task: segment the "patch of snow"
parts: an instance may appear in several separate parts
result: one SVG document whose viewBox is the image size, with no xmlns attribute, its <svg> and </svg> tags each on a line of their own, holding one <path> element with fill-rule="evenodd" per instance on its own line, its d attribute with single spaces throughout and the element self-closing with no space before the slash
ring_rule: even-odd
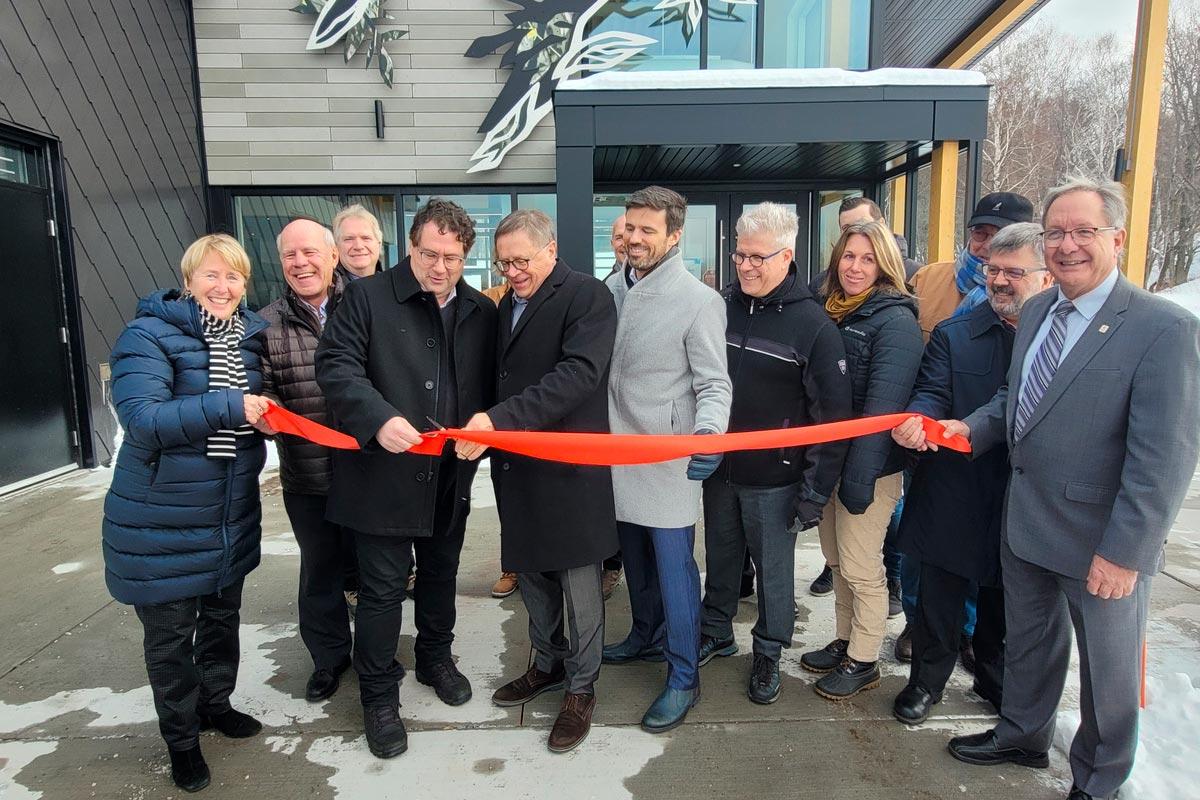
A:
<svg viewBox="0 0 1200 800">
<path fill-rule="evenodd" d="M 263 555 L 300 556 L 300 548 L 291 530 L 270 536 L 263 536 L 261 542 L 261 551 Z"/>
<path fill-rule="evenodd" d="M 560 84 L 560 90 L 631 89 L 777 88 L 782 87 L 922 86 L 983 86 L 989 84 L 983 72 L 969 70 L 888 68 L 860 71 L 836 68 L 792 69 L 769 68 L 742 71 L 702 70 L 656 71 L 630 71 L 610 70 Z"/>
<path fill-rule="evenodd" d="M 284 755 L 293 755 L 304 738 L 300 736 L 267 736 L 265 741 L 271 749 L 271 753 L 280 753 Z"/>
<path fill-rule="evenodd" d="M 1184 283 L 1157 293 L 1160 296 L 1171 300 L 1196 315 L 1200 317 L 1200 280 L 1191 280 Z"/>
<path fill-rule="evenodd" d="M 240 630 L 241 657 L 237 687 L 231 699 L 234 707 L 254 717 L 270 728 L 309 723 L 328 717 L 323 708 L 327 702 L 309 703 L 302 696 L 296 697 L 275 687 L 271 682 L 279 668 L 268 645 L 298 635 L 298 625 L 294 623 L 282 623 L 273 625 L 243 624 Z M 292 687 L 299 693 L 303 686 Z"/>
<path fill-rule="evenodd" d="M 36 800 L 43 796 L 43 792 L 30 790 L 16 782 L 16 778 L 20 771 L 35 759 L 56 751 L 58 743 L 53 741 L 33 741 L 29 742 L 8 741 L 0 743 L 0 798 L 7 800 Z"/>
<path fill-rule="evenodd" d="M 8 704 L 0 701 L 0 733 L 11 733 L 33 726 L 42 724 L 58 716 L 85 710 L 95 713 L 96 717 L 87 723 L 87 727 L 113 727 L 135 725 L 157 720 L 150 689 L 148 685 L 125 692 L 116 692 L 107 686 L 63 691 L 42 700 L 16 704 Z"/>
<path fill-rule="evenodd" d="M 52 567 L 51 571 L 57 575 L 62 575 L 80 571 L 84 566 L 83 562 L 65 562 Z"/>
</svg>

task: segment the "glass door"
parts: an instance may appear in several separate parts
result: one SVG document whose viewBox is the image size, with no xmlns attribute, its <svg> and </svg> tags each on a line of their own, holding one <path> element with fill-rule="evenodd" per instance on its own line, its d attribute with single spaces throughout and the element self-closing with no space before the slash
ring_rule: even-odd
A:
<svg viewBox="0 0 1200 800">
<path fill-rule="evenodd" d="M 811 191 L 806 190 L 793 191 L 747 192 L 726 193 L 726 210 L 719 235 L 718 247 L 722 250 L 718 285 L 724 286 L 735 278 L 735 271 L 729 256 L 736 248 L 736 222 L 745 211 L 762 202 L 775 202 L 786 206 L 796 213 L 799 219 L 798 233 L 794 247 L 795 258 L 800 274 L 807 280 L 809 273 Z"/>
</svg>

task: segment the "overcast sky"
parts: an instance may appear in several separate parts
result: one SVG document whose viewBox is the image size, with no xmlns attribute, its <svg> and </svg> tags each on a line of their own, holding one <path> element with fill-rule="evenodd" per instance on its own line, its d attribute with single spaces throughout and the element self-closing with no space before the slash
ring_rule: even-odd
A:
<svg viewBox="0 0 1200 800">
<path fill-rule="evenodd" d="M 1086 37 L 1112 32 L 1132 44 L 1135 36 L 1138 0 L 1049 0 L 1037 14 L 1037 18 L 1051 21 L 1059 28 L 1072 31 Z M 1174 8 L 1198 4 L 1197 0 L 1173 0 L 1170 7 Z"/>
</svg>

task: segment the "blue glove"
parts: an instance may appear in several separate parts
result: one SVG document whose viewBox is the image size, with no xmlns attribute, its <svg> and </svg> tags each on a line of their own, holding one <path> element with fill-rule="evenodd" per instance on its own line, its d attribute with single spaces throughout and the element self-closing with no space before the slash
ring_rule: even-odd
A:
<svg viewBox="0 0 1200 800">
<path fill-rule="evenodd" d="M 687 478 L 691 480 L 702 481 L 710 477 L 718 468 L 723 458 L 723 454 L 700 455 L 702 454 L 692 455 L 687 467 Z M 695 432 L 696 435 L 709 434 L 715 433 L 707 429 L 702 429 Z"/>
</svg>

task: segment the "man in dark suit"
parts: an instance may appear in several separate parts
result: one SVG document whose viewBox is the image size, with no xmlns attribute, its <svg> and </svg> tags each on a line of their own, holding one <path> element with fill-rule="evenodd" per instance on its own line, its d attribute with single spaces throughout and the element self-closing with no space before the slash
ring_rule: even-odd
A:
<svg viewBox="0 0 1200 800">
<path fill-rule="evenodd" d="M 325 330 L 315 357 L 316 377 L 337 427 L 355 437 L 362 450 L 336 450 L 326 519 L 353 530 L 361 575 L 353 662 L 358 672 L 368 746 L 377 757 L 390 758 L 405 751 L 408 739 L 398 713 L 400 680 L 405 670 L 395 660 L 409 565 L 414 549 L 420 566 L 415 589 L 416 677 L 419 682 L 433 687 L 441 701 L 458 706 L 471 698 L 471 686 L 452 661 L 456 580 L 476 463 L 457 460 L 449 444 L 439 457 L 405 454 L 422 439 L 419 429 L 429 417 L 449 427 L 460 425 L 477 411 L 492 405 L 496 314 L 493 303 L 462 280 L 463 262 L 475 239 L 474 223 L 461 206 L 436 198 L 416 212 L 410 232 L 410 254 L 395 269 L 351 283 Z"/>
<path fill-rule="evenodd" d="M 1183 500 L 1200 452 L 1200 318 L 1131 284 L 1116 270 L 1125 240 L 1126 205 L 1121 184 L 1077 179 L 1051 190 L 1042 206 L 1046 264 L 1059 285 L 1028 302 L 1015 341 L 1007 383 L 987 404 L 961 421 L 947 420 L 947 433 L 967 435 L 977 456 L 1007 441 L 1011 465 L 1002 532 L 1001 561 L 1004 578 L 1007 637 L 1001 720 L 992 731 L 951 739 L 950 752 L 962 762 L 986 765 L 1008 762 L 1047 767 L 1057 708 L 1069 666 L 1072 625 L 1080 648 L 1081 722 L 1069 752 L 1074 781 L 1069 799 L 1112 798 L 1131 771 L 1137 743 L 1140 659 L 1152 577 L 1163 565 L 1165 541 Z"/>
<path fill-rule="evenodd" d="M 899 525 L 898 550 L 921 565 L 912 639 L 913 651 L 909 682 L 894 700 L 893 713 L 902 723 L 921 724 L 941 697 L 958 657 L 965 602 L 973 582 L 979 586 L 975 636 L 975 692 L 999 709 L 1001 704 L 1005 630 L 999 556 L 1002 503 L 1008 475 L 1008 448 L 999 445 L 975 461 L 948 450 L 924 455 L 916 466 Z M 1044 266 L 1040 224 L 1018 223 L 1003 228 L 993 239 L 985 268 L 988 302 L 965 315 L 942 321 L 932 333 L 908 410 L 937 419 L 965 416 L 987 402 L 1005 382 L 1017 323 L 1024 302 L 1051 286 L 1052 279 Z M 915 417 L 893 430 L 893 438 L 903 445 L 921 426 Z"/>
<path fill-rule="evenodd" d="M 517 572 L 528 614 L 530 639 L 538 654 L 527 673 L 496 690 L 492 701 L 501 706 L 521 705 L 544 692 L 567 689 L 547 744 L 554 753 L 570 751 L 586 738 L 596 701 L 593 687 L 600 670 L 603 645 L 604 602 L 601 585 L 601 562 L 616 550 L 616 528 L 611 470 L 497 453 L 492 456 L 492 474 L 500 517 L 502 570 Z M 466 429 L 608 432 L 607 381 L 618 316 L 611 293 L 601 282 L 558 261 L 551 219 L 539 210 L 519 210 L 502 220 L 495 233 L 496 267 L 513 288 L 499 303 L 496 406 L 473 416 Z M 486 448 L 463 441 L 456 446 L 461 458 L 476 460 Z M 568 635 L 564 636 L 564 610 Z"/>
</svg>

